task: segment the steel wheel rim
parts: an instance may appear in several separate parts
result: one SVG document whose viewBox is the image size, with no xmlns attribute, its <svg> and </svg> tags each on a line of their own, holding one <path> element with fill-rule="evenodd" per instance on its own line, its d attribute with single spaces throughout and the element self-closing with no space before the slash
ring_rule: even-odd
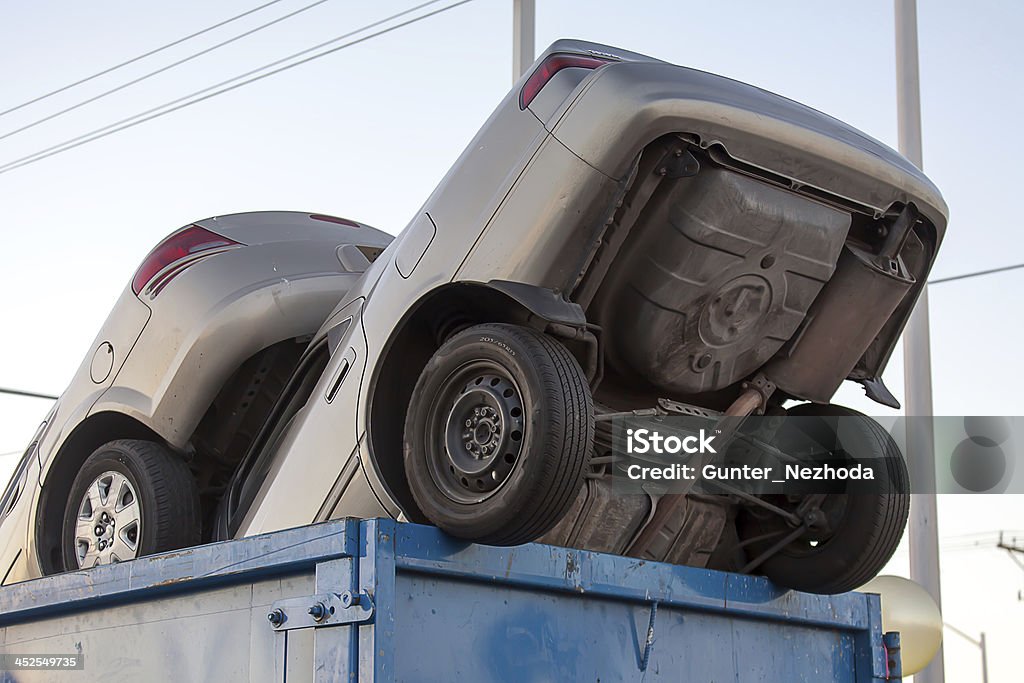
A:
<svg viewBox="0 0 1024 683">
<path fill-rule="evenodd" d="M 507 368 L 493 361 L 481 360 L 463 365 L 446 378 L 428 415 L 427 438 L 432 447 L 428 449 L 429 471 L 435 483 L 445 496 L 456 503 L 467 504 L 478 503 L 494 495 L 509 479 L 519 461 L 525 439 L 526 421 L 522 392 Z"/>
<path fill-rule="evenodd" d="M 117 471 L 107 471 L 96 477 L 87 488 L 79 504 L 74 533 L 74 550 L 79 569 L 129 560 L 137 557 L 142 533 L 141 505 L 136 490 L 127 477 Z"/>
</svg>

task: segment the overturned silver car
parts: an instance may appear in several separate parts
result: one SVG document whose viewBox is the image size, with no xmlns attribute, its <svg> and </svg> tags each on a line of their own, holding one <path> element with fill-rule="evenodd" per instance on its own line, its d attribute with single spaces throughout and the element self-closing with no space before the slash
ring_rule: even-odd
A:
<svg viewBox="0 0 1024 683">
<path fill-rule="evenodd" d="M 207 219 L 174 234 L 151 254 L 115 308 L 83 366 L 32 444 L 4 498 L 0 558 L 7 582 L 207 541 L 242 536 L 345 516 L 385 516 L 427 522 L 471 541 L 508 545 L 534 540 L 688 564 L 763 572 L 784 586 L 820 592 L 848 591 L 872 577 L 893 554 L 909 509 L 904 464 L 892 457 L 889 488 L 859 495 L 794 496 L 614 494 L 611 417 L 650 414 L 738 418 L 754 414 L 815 416 L 825 437 L 836 416 L 863 421 L 855 443 L 833 444 L 853 460 L 890 453 L 894 444 L 870 419 L 828 403 L 843 380 L 859 381 L 873 400 L 896 405 L 879 378 L 930 269 L 946 226 L 947 207 L 931 182 L 898 153 L 833 118 L 752 86 L 601 45 L 559 40 L 506 96 L 405 230 L 394 240 L 360 223 L 314 214 L 247 214 Z"/>
</svg>

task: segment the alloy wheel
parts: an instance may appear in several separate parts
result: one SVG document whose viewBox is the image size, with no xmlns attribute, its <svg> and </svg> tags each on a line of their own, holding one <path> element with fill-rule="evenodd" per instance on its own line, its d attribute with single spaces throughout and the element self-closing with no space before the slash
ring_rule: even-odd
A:
<svg viewBox="0 0 1024 683">
<path fill-rule="evenodd" d="M 96 477 L 87 489 L 80 503 L 75 528 L 75 553 L 80 569 L 134 559 L 138 556 L 142 527 L 140 501 L 133 485 L 123 474 L 113 471 L 107 471 Z"/>
</svg>

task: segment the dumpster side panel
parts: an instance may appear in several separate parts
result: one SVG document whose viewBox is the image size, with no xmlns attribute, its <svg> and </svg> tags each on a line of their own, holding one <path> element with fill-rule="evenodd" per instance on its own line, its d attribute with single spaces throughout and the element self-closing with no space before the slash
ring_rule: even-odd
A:
<svg viewBox="0 0 1024 683">
<path fill-rule="evenodd" d="M 641 678 L 652 605 L 604 598 L 588 598 L 579 595 L 540 592 L 447 579 L 438 579 L 410 573 L 398 575 L 395 642 L 401 643 L 395 681 L 445 680 L 531 682 L 542 680 L 631 681 Z M 744 682 L 855 681 L 853 633 L 807 626 L 789 625 L 667 606 L 657 611 L 644 681 L 679 681 L 683 671 L 686 680 Z"/>
<path fill-rule="evenodd" d="M 393 639 L 397 644 L 394 681 L 433 680 L 443 675 L 476 681 L 595 680 L 684 680 L 866 683 L 886 680 L 878 597 L 852 593 L 828 596 L 781 590 L 762 577 L 745 576 L 536 544 L 507 548 L 467 544 L 428 528 L 379 522 L 379 529 L 393 528 L 394 549 L 386 549 L 395 565 Z"/>
<path fill-rule="evenodd" d="M 781 590 L 764 579 L 536 544 L 505 548 L 469 544 L 448 537 L 436 529 L 386 520 L 348 520 L 314 525 L 0 587 L 0 653 L 15 655 L 83 655 L 84 671 L 14 671 L 0 675 L 0 681 L 247 681 L 283 683 L 342 680 L 375 683 L 434 681 L 679 681 L 879 683 L 887 680 L 878 597 L 853 593 L 828 597 Z"/>
<path fill-rule="evenodd" d="M 131 603 L 105 608 L 95 608 L 68 616 L 52 615 L 8 628 L 2 652 L 13 654 L 83 654 L 84 671 L 18 671 L 13 679 L 21 683 L 79 680 L 178 682 L 183 681 L 236 681 L 271 682 L 282 665 L 275 649 L 275 633 L 268 627 L 266 615 L 272 603 L 283 597 L 301 596 L 313 593 L 313 575 L 299 575 L 174 595 L 158 600 Z M 302 657 L 301 647 L 288 649 L 292 662 Z"/>
</svg>

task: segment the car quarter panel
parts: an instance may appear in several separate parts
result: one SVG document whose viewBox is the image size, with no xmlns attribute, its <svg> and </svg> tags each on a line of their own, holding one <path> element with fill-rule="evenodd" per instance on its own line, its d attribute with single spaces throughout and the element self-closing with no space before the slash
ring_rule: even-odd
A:
<svg viewBox="0 0 1024 683">
<path fill-rule="evenodd" d="M 362 317 L 367 343 L 366 369 L 357 414 L 359 435 L 367 433 L 372 387 L 391 340 L 410 311 L 432 291 L 451 282 L 501 207 L 506 197 L 550 135 L 531 112 L 519 108 L 517 88 L 504 98 L 409 224 L 414 225 L 428 217 L 437 230 L 408 277 L 403 277 L 395 260 L 414 231 L 404 230 L 373 265 L 372 269 L 344 300 L 343 305 L 356 296 L 367 295 Z M 378 497 L 390 508 L 394 502 L 368 446 L 369 439 L 362 439 L 361 460 L 366 476 Z M 520 224 L 512 227 L 512 234 L 506 235 L 509 243 L 528 238 L 531 225 Z M 401 457 L 401 453 L 389 453 L 386 457 Z M 485 281 L 500 276 L 489 274 Z M 418 373 L 420 368 L 410 368 L 410 372 Z"/>
<path fill-rule="evenodd" d="M 113 384 L 118 373 L 149 322 L 152 310 L 134 295 L 130 287 L 126 287 L 118 299 L 85 356 L 68 387 L 60 397 L 56 409 L 43 434 L 37 451 L 41 469 L 39 478 L 45 477 L 53 452 L 84 418 L 100 395 Z M 97 374 L 97 365 L 104 371 Z"/>
<path fill-rule="evenodd" d="M 437 231 L 420 257 L 410 277 L 403 277 L 395 261 L 405 241 L 415 234 L 406 228 L 373 265 L 381 274 L 371 282 L 369 276 L 346 297 L 344 303 L 371 287 L 373 292 L 363 311 L 363 322 L 368 344 L 368 368 L 374 368 L 390 337 L 409 310 L 429 292 L 453 280 L 460 267 L 484 233 L 485 228 L 499 210 L 506 196 L 549 135 L 533 113 L 519 109 L 516 90 L 504 99 L 460 156 L 409 225 L 416 225 L 426 213 Z M 531 226 L 515 226 L 515 234 L 522 239 Z M 359 410 L 361 431 L 365 426 L 365 405 Z"/>
<path fill-rule="evenodd" d="M 621 194 L 622 185 L 589 165 L 552 137 L 543 142 L 523 173 L 507 194 L 455 276 L 455 280 L 470 281 L 508 280 L 544 287 L 559 293 L 569 291 L 585 267 L 592 245 L 599 237 Z"/>
<path fill-rule="evenodd" d="M 358 297 L 369 297 L 363 317 L 371 354 L 378 354 L 397 324 L 414 304 L 430 291 L 451 281 L 514 184 L 549 134 L 533 114 L 518 108 L 517 89 L 504 98 L 407 226 L 369 268 L 365 275 L 339 303 L 336 312 Z M 407 278 L 400 272 L 397 261 L 410 241 L 421 240 L 421 234 L 414 228 L 428 224 L 434 228 L 433 235 L 422 250 L 417 249 L 415 269 Z M 369 368 L 376 359 L 371 356 Z"/>
<path fill-rule="evenodd" d="M 266 347 L 285 339 L 312 334 L 360 274 L 344 272 L 333 249 L 318 241 L 263 244 L 227 251 L 197 262 L 174 279 L 155 298 L 147 299 L 155 315 L 112 385 L 92 408 L 91 414 L 109 410 L 124 413 L 140 420 L 177 448 L 184 448 L 214 396 L 242 361 Z"/>
</svg>

